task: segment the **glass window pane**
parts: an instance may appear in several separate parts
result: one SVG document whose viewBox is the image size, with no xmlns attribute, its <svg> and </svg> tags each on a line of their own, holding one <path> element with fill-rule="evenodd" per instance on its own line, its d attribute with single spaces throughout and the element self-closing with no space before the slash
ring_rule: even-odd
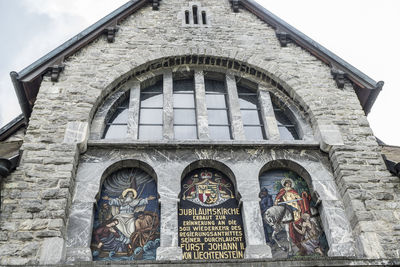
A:
<svg viewBox="0 0 400 267">
<path fill-rule="evenodd" d="M 196 124 L 196 119 L 195 110 L 185 110 L 187 109 L 179 110 L 175 109 L 174 112 L 174 124 Z"/>
<path fill-rule="evenodd" d="M 208 110 L 208 121 L 210 125 L 213 124 L 229 124 L 228 115 L 226 110 Z"/>
<path fill-rule="evenodd" d="M 162 124 L 163 122 L 163 115 L 162 117 L 163 110 L 161 109 L 141 109 L 140 112 L 140 123 L 143 124 Z"/>
<path fill-rule="evenodd" d="M 205 83 L 205 88 L 206 92 L 207 92 L 226 93 L 224 81 L 223 83 L 222 81 L 208 80 L 206 78 Z"/>
<path fill-rule="evenodd" d="M 103 137 L 106 139 L 113 139 L 126 138 L 127 134 L 127 125 L 111 125 L 107 127 L 105 136 Z"/>
<path fill-rule="evenodd" d="M 114 118 L 113 118 L 108 122 L 113 123 L 127 123 L 128 119 L 128 109 L 117 109 L 114 115 Z"/>
<path fill-rule="evenodd" d="M 197 139 L 197 127 L 195 126 L 174 126 L 174 133 L 175 139 L 183 140 L 186 139 Z"/>
<path fill-rule="evenodd" d="M 139 127 L 139 139 L 146 140 L 162 140 L 163 137 L 162 132 L 162 126 L 152 126 L 142 125 L 140 126 Z"/>
<path fill-rule="evenodd" d="M 242 116 L 242 120 L 244 125 L 257 125 L 261 124 L 260 121 L 259 114 L 258 110 L 241 110 Z"/>
<path fill-rule="evenodd" d="M 275 114 L 278 126 L 285 125 L 293 125 L 293 124 L 289 119 L 284 113 L 282 110 L 275 110 Z"/>
<path fill-rule="evenodd" d="M 253 109 L 257 109 L 257 96 L 255 95 L 239 95 L 239 100 L 240 108 L 246 108 Z"/>
<path fill-rule="evenodd" d="M 263 133 L 263 129 L 261 126 L 255 127 L 257 126 L 246 126 L 244 127 L 245 135 L 247 140 L 261 140 L 265 139 Z"/>
<path fill-rule="evenodd" d="M 176 94 L 174 93 L 173 95 L 174 107 L 179 108 L 193 108 L 195 107 L 194 94 Z"/>
<path fill-rule="evenodd" d="M 141 107 L 163 107 L 163 95 L 161 94 L 155 94 L 157 95 L 151 94 L 142 94 L 141 99 L 141 104 L 140 102 Z"/>
<path fill-rule="evenodd" d="M 206 94 L 206 102 L 207 108 L 226 108 L 226 104 L 225 95 Z"/>
<path fill-rule="evenodd" d="M 230 128 L 231 127 L 225 126 L 209 126 L 210 135 L 211 139 L 218 140 L 229 140 L 231 139 Z"/>
<path fill-rule="evenodd" d="M 298 134 L 297 133 L 294 127 L 285 127 L 281 126 L 283 127 L 278 127 L 280 134 L 280 139 L 283 140 L 299 140 Z"/>
<path fill-rule="evenodd" d="M 184 80 L 175 80 L 173 83 L 173 89 L 174 93 L 181 92 L 194 92 L 194 83 L 193 79 L 186 79 Z"/>
<path fill-rule="evenodd" d="M 155 93 L 157 92 L 162 93 L 163 89 L 163 81 L 161 80 L 159 81 L 155 84 L 146 88 L 142 89 L 141 92 L 148 93 Z"/>
</svg>

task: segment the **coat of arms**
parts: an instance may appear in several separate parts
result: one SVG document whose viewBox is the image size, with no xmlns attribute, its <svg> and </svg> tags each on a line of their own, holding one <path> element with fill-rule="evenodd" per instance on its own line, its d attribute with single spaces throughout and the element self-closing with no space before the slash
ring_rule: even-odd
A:
<svg viewBox="0 0 400 267">
<path fill-rule="evenodd" d="M 224 179 L 223 177 L 216 172 L 211 172 L 203 169 L 200 173 L 196 173 L 192 175 L 189 179 L 187 179 L 183 185 L 183 195 L 182 199 L 187 200 L 202 206 L 216 206 L 223 203 L 229 199 L 234 198 L 232 191 L 232 184 Z"/>
</svg>

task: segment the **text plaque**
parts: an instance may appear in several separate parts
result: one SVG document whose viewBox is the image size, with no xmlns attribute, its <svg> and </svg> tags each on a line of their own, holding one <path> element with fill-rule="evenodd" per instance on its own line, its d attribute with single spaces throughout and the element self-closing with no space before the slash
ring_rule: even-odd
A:
<svg viewBox="0 0 400 267">
<path fill-rule="evenodd" d="M 207 169 L 198 169 L 193 171 L 186 176 L 182 183 L 181 199 L 178 212 L 179 228 L 179 244 L 183 251 L 183 259 L 188 260 L 199 260 L 240 259 L 244 257 L 245 243 L 241 213 L 238 207 L 238 202 L 234 195 L 233 183 L 220 172 L 209 168 Z"/>
</svg>

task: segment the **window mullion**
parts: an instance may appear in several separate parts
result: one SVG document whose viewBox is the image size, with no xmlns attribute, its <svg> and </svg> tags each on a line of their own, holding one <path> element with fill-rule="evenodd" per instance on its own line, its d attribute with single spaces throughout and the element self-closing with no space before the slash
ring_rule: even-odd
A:
<svg viewBox="0 0 400 267">
<path fill-rule="evenodd" d="M 280 135 L 271 100 L 270 94 L 266 89 L 266 88 L 259 87 L 258 93 L 259 95 L 259 100 L 261 112 L 264 128 L 267 138 L 267 139 L 271 140 L 276 141 L 280 140 Z"/>
<path fill-rule="evenodd" d="M 208 126 L 208 119 L 206 102 L 205 95 L 205 87 L 204 74 L 202 70 L 195 70 L 194 74 L 195 84 L 195 89 L 196 111 L 198 135 L 198 136 L 200 140 L 209 140 L 210 136 Z"/>
<path fill-rule="evenodd" d="M 134 139 L 134 140 L 138 139 L 138 125 L 139 119 L 140 97 L 140 82 L 135 80 L 132 84 L 130 91 L 129 108 L 128 113 L 127 130 L 128 138 Z"/>
<path fill-rule="evenodd" d="M 173 114 L 173 83 L 172 72 L 170 69 L 169 71 L 165 72 L 163 76 L 163 138 L 167 140 L 173 140 L 174 138 Z"/>
<path fill-rule="evenodd" d="M 226 87 L 228 95 L 228 104 L 230 124 L 231 124 L 232 136 L 234 140 L 246 140 L 245 136 L 242 120 L 237 89 L 236 80 L 234 75 L 228 73 L 226 76 Z"/>
</svg>

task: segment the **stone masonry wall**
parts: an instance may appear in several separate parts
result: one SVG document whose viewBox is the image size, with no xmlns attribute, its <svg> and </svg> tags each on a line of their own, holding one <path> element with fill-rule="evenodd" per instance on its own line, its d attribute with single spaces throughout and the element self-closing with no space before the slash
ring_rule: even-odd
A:
<svg viewBox="0 0 400 267">
<path fill-rule="evenodd" d="M 273 29 L 242 8 L 239 13 L 233 13 L 228 0 L 196 1 L 206 11 L 210 25 L 206 27 L 182 27 L 182 9 L 191 1 L 183 0 L 163 0 L 158 11 L 153 11 L 149 5 L 134 14 L 121 24 L 114 43 L 107 43 L 105 37 L 101 37 L 66 60 L 65 67 L 57 84 L 45 79 L 42 83 L 33 111 L 24 141 L 22 160 L 19 168 L 6 179 L 2 187 L 2 204 L 0 218 L 0 264 L 51 263 L 63 258 L 68 211 L 79 155 L 84 150 L 84 146 L 79 147 L 64 136 L 68 125 L 79 122 L 87 126 L 100 103 L 113 87 L 135 68 L 149 61 L 169 56 L 193 54 L 218 56 L 240 60 L 262 69 L 281 84 L 294 101 L 302 107 L 312 123 L 315 135 L 330 139 L 329 132 L 339 130 L 344 143 L 327 147 L 338 187 L 344 202 L 357 244 L 359 257 L 380 258 L 400 256 L 400 206 L 399 179 L 390 175 L 386 170 L 378 146 L 353 89 L 348 84 L 343 90 L 338 89 L 331 76 L 330 68 L 296 45 L 281 48 Z M 326 207 L 328 212 L 335 207 Z"/>
</svg>

